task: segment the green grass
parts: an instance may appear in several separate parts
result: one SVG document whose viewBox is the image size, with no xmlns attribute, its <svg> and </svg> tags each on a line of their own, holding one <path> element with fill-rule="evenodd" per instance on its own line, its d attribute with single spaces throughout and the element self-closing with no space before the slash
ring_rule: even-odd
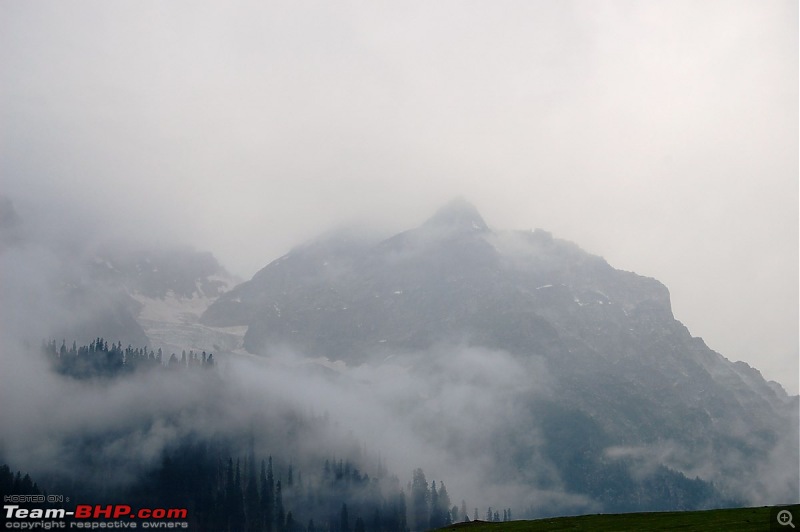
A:
<svg viewBox="0 0 800 532">
<path fill-rule="evenodd" d="M 497 523 L 477 522 L 453 524 L 438 531 L 481 532 L 488 531 L 494 532 L 507 531 L 511 532 L 564 531 L 584 530 L 599 531 L 657 531 L 661 530 L 680 531 L 770 531 L 771 519 L 775 519 L 776 512 L 772 512 L 773 507 L 760 507 L 684 512 L 661 512 L 574 516 L 525 521 L 516 521 Z M 773 530 L 800 531 L 800 504 L 786 507 L 793 513 L 795 529 L 789 526 L 774 526 Z"/>
</svg>

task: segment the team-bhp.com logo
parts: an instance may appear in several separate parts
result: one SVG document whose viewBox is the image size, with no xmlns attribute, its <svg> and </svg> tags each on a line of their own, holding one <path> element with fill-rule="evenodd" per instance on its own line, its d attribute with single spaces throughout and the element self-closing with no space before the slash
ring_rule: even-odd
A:
<svg viewBox="0 0 800 532">
<path fill-rule="evenodd" d="M 56 508 L 24 508 L 14 504 L 4 504 L 5 517 L 7 521 L 6 528 L 35 529 L 67 528 L 66 523 L 54 520 L 70 518 L 74 520 L 69 524 L 69 528 L 137 528 L 137 520 L 142 528 L 188 528 L 188 523 L 174 521 L 188 518 L 188 511 L 184 508 L 142 508 L 135 510 L 130 505 L 76 505 L 74 512 Z M 31 523 L 31 520 L 42 520 L 37 524 Z M 113 525 L 105 520 L 114 520 Z M 84 520 L 104 520 L 102 521 L 82 521 Z"/>
<path fill-rule="evenodd" d="M 106 518 L 116 519 L 125 517 L 143 519 L 183 519 L 187 518 L 188 513 L 186 509 L 177 509 L 173 508 L 169 509 L 157 508 L 153 509 L 143 508 L 134 512 L 130 506 L 126 505 L 108 505 L 104 506 L 98 505 L 77 505 L 73 516 L 77 519 L 95 518 L 93 519 Z"/>
</svg>

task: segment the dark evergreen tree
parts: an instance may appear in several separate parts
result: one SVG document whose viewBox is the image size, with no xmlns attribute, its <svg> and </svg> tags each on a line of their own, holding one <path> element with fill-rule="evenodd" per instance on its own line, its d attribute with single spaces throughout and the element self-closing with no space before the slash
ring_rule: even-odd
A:
<svg viewBox="0 0 800 532">
<path fill-rule="evenodd" d="M 257 485 L 258 481 L 256 474 L 255 459 L 252 438 L 251 438 L 249 455 L 247 459 L 247 468 L 246 483 L 244 497 L 244 510 L 247 523 L 247 531 L 256 532 L 262 530 L 263 520 L 260 504 Z"/>
<path fill-rule="evenodd" d="M 442 513 L 442 509 L 439 502 L 439 498 L 436 486 L 436 482 L 432 481 L 429 494 L 430 502 L 430 510 L 429 525 L 431 529 L 439 528 L 444 525 L 444 519 Z"/>
<path fill-rule="evenodd" d="M 395 529 L 399 532 L 404 532 L 408 529 L 407 522 L 407 512 L 406 497 L 404 492 L 401 489 L 397 500 L 398 501 L 397 508 L 397 525 Z"/>
<path fill-rule="evenodd" d="M 275 515 L 275 490 L 272 461 L 271 455 L 268 459 L 266 471 L 266 476 L 264 479 L 264 486 L 262 489 L 262 505 L 264 516 L 265 530 L 268 532 L 272 532 L 274 529 Z"/>
<path fill-rule="evenodd" d="M 427 528 L 430 516 L 428 503 L 429 499 L 428 485 L 422 468 L 414 469 L 412 481 L 412 506 L 413 526 L 415 530 L 423 530 Z"/>
<path fill-rule="evenodd" d="M 4 463 L 0 468 L 0 495 L 9 495 L 13 494 L 13 490 L 14 476 L 9 466 Z"/>
<path fill-rule="evenodd" d="M 340 532 L 350 532 L 347 505 L 343 503 L 340 513 Z"/>
<path fill-rule="evenodd" d="M 242 490 L 241 473 L 239 460 L 237 459 L 234 477 L 234 483 L 233 492 L 231 496 L 231 504 L 232 512 L 230 522 L 232 531 L 240 531 L 245 530 L 245 519 L 243 495 Z"/>
<path fill-rule="evenodd" d="M 275 523 L 277 532 L 285 532 L 285 512 L 283 504 L 281 482 L 279 479 L 276 484 L 275 491 Z"/>
<path fill-rule="evenodd" d="M 370 526 L 371 526 L 370 530 L 381 530 L 383 522 L 381 516 L 380 511 L 377 507 L 374 511 Z"/>
<path fill-rule="evenodd" d="M 441 526 L 452 524 L 455 520 L 451 519 L 450 506 L 451 502 L 445 486 L 444 482 L 440 482 L 440 485 L 438 495 L 438 502 L 439 512 L 443 522 Z"/>
</svg>

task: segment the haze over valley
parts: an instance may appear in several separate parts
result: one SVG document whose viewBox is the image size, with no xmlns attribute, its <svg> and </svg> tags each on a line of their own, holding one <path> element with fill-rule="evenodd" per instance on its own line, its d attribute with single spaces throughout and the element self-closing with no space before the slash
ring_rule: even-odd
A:
<svg viewBox="0 0 800 532">
<path fill-rule="evenodd" d="M 798 3 L 790 0 L 541 1 L 267 2 L 0 1 L 0 433 L 0 488 L 6 495 L 61 494 L 89 504 L 184 508 L 187 526 L 199 530 L 422 530 L 467 518 L 496 521 L 558 515 L 772 505 L 799 502 L 800 228 Z"/>
<path fill-rule="evenodd" d="M 386 237 L 356 226 L 330 231 L 289 251 L 241 283 L 208 253 L 186 249 L 147 249 L 111 244 L 56 246 L 26 239 L 23 217 L 13 211 L 13 223 L 4 227 L 4 307 L 18 310 L 5 319 L 3 384 L 4 424 L 15 429 L 3 435 L 3 459 L 42 479 L 84 479 L 89 494 L 114 467 L 114 490 L 143 483 L 166 455 L 200 442 L 213 442 L 250 464 L 274 455 L 276 476 L 286 480 L 287 467 L 323 489 L 322 463 L 342 457 L 384 488 L 395 478 L 394 496 L 412 495 L 411 474 L 419 469 L 446 486 L 457 507 L 462 498 L 469 510 L 511 509 L 517 518 L 582 513 L 672 510 L 794 502 L 797 493 L 798 399 L 745 363 L 731 361 L 712 350 L 673 316 L 668 288 L 654 279 L 615 269 L 603 259 L 543 230 L 508 231 L 490 228 L 474 206 L 460 197 L 446 204 L 420 226 Z M 333 515 L 338 503 L 326 503 L 326 515 L 289 491 L 285 497 L 298 517 Z M 62 338 L 93 345 L 83 354 L 62 343 Z M 99 350 L 106 354 L 95 365 L 79 362 Z M 213 353 L 213 370 L 192 371 L 201 364 Z M 147 364 L 186 371 L 143 370 Z M 53 343 L 42 354 L 39 344 L 44 337 Z M 144 348 L 142 363 L 131 349 Z M 92 461 L 84 455 L 91 440 Z M 114 367 L 103 360 L 118 356 Z"/>
</svg>

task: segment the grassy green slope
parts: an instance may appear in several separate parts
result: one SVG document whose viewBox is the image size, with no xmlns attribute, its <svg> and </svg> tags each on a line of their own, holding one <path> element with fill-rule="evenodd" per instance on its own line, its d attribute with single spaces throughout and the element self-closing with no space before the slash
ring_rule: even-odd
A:
<svg viewBox="0 0 800 532">
<path fill-rule="evenodd" d="M 481 532 L 487 531 L 496 532 L 506 531 L 513 532 L 564 531 L 582 530 L 601 531 L 652 531 L 667 530 L 690 531 L 759 531 L 770 530 L 771 519 L 775 519 L 776 512 L 772 511 L 774 507 L 759 507 L 685 512 L 665 512 L 595 515 L 553 518 L 539 520 L 492 523 L 477 521 L 469 523 L 459 523 L 438 530 L 442 531 Z M 793 525 L 800 528 L 800 505 L 786 507 L 794 516 Z M 796 530 L 789 526 L 776 526 L 772 529 Z"/>
</svg>

